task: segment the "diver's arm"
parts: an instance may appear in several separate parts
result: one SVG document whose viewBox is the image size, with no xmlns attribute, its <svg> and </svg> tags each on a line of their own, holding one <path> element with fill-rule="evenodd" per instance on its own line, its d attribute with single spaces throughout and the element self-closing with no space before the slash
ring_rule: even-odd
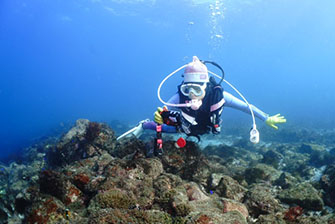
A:
<svg viewBox="0 0 335 224">
<path fill-rule="evenodd" d="M 240 110 L 246 113 L 251 114 L 250 110 L 247 104 L 241 100 L 237 98 L 229 93 L 224 91 L 223 93 L 225 102 L 224 105 L 225 106 Z M 250 105 L 252 109 L 255 116 L 256 117 L 264 121 L 266 121 L 269 116 L 269 115 L 265 113 L 256 107 L 252 105 Z"/>
</svg>

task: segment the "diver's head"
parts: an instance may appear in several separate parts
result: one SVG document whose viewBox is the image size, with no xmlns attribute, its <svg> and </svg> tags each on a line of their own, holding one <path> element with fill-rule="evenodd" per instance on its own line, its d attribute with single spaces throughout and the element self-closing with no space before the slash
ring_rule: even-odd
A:
<svg viewBox="0 0 335 224">
<path fill-rule="evenodd" d="M 189 97 L 190 99 L 194 99 L 201 100 L 203 99 L 206 93 L 205 90 L 207 86 L 207 82 L 209 82 L 208 70 L 206 66 L 199 60 L 197 56 L 193 56 L 193 61 L 188 64 L 185 69 L 183 74 L 184 78 L 183 83 L 180 88 L 182 94 Z"/>
<path fill-rule="evenodd" d="M 199 60 L 197 56 L 193 56 L 193 61 L 188 64 L 185 69 L 184 72 L 183 77 L 184 75 L 184 83 L 205 83 L 209 82 L 209 79 L 208 70 L 205 64 L 204 64 Z"/>
</svg>

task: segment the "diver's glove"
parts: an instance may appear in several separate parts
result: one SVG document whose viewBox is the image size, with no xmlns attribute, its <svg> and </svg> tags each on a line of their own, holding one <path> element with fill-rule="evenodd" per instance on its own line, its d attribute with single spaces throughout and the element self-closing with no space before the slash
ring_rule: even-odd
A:
<svg viewBox="0 0 335 224">
<path fill-rule="evenodd" d="M 157 110 L 154 115 L 154 121 L 159 124 L 166 124 L 172 126 L 179 126 L 180 116 L 179 112 L 175 111 L 169 111 L 167 107 L 165 105 L 163 108 L 159 107 L 158 106 Z"/>
<path fill-rule="evenodd" d="M 161 113 L 163 110 L 163 108 L 159 107 L 158 107 L 156 112 L 154 114 L 154 121 L 159 124 L 163 124 L 163 118 L 161 114 Z"/>
<path fill-rule="evenodd" d="M 168 112 L 168 109 L 165 105 L 162 109 L 162 107 L 158 107 L 156 112 L 154 114 L 154 121 L 159 124 L 163 124 L 164 122 L 163 114 L 164 115 L 166 116 L 166 112 Z"/>
<path fill-rule="evenodd" d="M 276 114 L 276 115 L 268 117 L 266 121 L 266 124 L 273 128 L 277 130 L 279 128 L 275 125 L 277 124 L 284 123 L 286 123 L 286 118 L 285 120 L 284 116 L 280 116 L 280 114 Z"/>
</svg>

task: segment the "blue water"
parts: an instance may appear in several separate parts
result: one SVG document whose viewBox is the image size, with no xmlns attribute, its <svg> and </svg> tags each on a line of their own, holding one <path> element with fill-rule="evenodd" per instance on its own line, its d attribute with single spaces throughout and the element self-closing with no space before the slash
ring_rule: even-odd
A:
<svg viewBox="0 0 335 224">
<path fill-rule="evenodd" d="M 151 116 L 156 108 L 161 105 L 157 98 L 156 91 L 161 80 L 168 74 L 191 60 L 192 56 L 196 55 L 203 60 L 213 60 L 220 64 L 226 72 L 226 78 L 240 90 L 250 102 L 269 114 L 283 113 L 291 125 L 312 128 L 334 128 L 335 40 L 335 0 L 219 0 L 215 1 L 163 0 L 39 0 L 32 1 L 18 0 L 1 0 L 0 5 L 0 147 L 2 159 L 29 143 L 34 139 L 47 135 L 80 118 L 86 118 L 93 121 L 109 122 L 115 119 L 130 124 Z M 165 84 L 162 92 L 163 98 L 168 99 L 176 90 L 176 86 L 181 80 L 179 73 Z M 244 126 L 250 126 L 250 118 L 240 112 L 227 109 L 223 115 L 226 122 L 246 117 L 248 123 Z M 216 72 L 215 68 L 209 67 Z"/>
</svg>

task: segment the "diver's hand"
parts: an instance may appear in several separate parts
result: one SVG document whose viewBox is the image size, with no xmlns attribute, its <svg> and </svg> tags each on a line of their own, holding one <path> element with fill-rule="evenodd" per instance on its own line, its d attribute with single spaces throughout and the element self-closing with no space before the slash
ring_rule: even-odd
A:
<svg viewBox="0 0 335 224">
<path fill-rule="evenodd" d="M 276 115 L 268 117 L 266 121 L 266 124 L 273 128 L 277 130 L 279 128 L 275 125 L 277 124 L 284 123 L 286 123 L 286 118 L 285 120 L 284 116 L 280 116 L 280 114 L 276 114 Z"/>
<path fill-rule="evenodd" d="M 159 124 L 163 124 L 164 122 L 162 115 L 161 115 L 163 111 L 168 111 L 168 110 L 166 106 L 162 107 L 164 108 L 158 107 L 156 112 L 154 114 L 154 121 Z"/>
</svg>

